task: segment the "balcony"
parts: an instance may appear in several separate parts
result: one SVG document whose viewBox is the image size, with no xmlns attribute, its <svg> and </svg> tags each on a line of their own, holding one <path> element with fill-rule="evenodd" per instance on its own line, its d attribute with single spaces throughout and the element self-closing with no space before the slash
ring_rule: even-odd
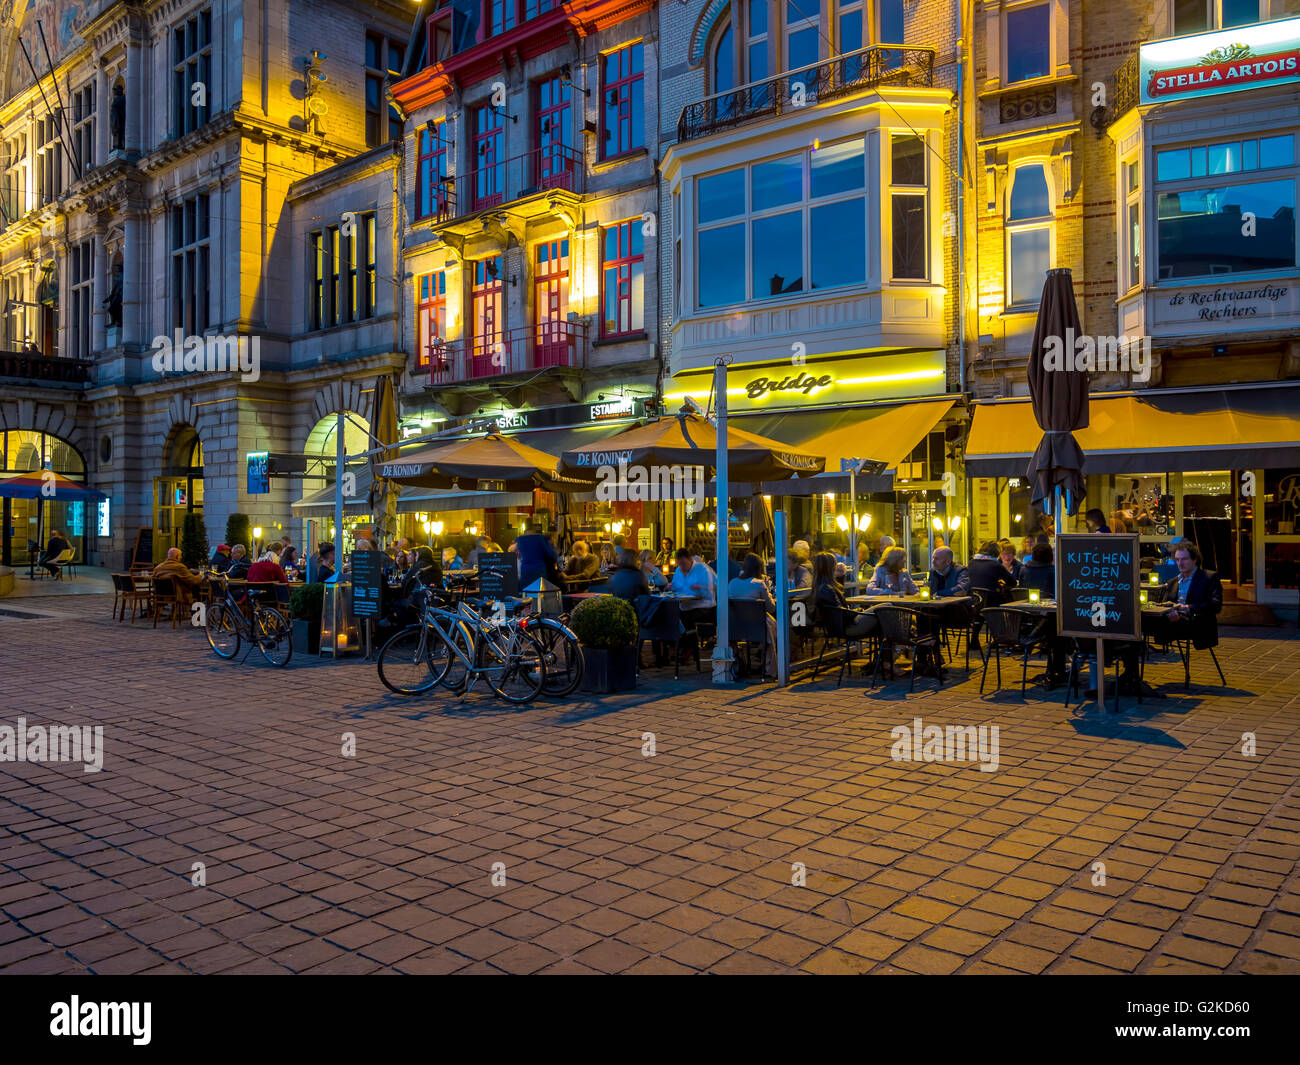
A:
<svg viewBox="0 0 1300 1065">
<path fill-rule="evenodd" d="M 1139 54 L 1135 53 L 1118 68 L 1113 76 L 1110 111 L 1107 124 L 1113 124 L 1138 105 L 1140 92 Z"/>
<path fill-rule="evenodd" d="M 563 145 L 550 145 L 477 168 L 458 189 L 455 178 L 443 178 L 435 197 L 436 210 L 431 219 L 437 229 L 474 231 L 473 223 L 481 213 L 511 205 L 511 211 L 525 220 L 553 211 L 555 198 L 576 202 L 586 191 L 586 169 L 582 151 Z"/>
<path fill-rule="evenodd" d="M 555 321 L 499 332 L 493 336 L 454 340 L 435 339 L 417 357 L 416 374 L 428 372 L 430 386 L 442 387 L 553 368 L 580 369 L 585 349 L 585 327 L 570 321 Z"/>
<path fill-rule="evenodd" d="M 762 118 L 821 103 L 883 85 L 932 87 L 935 53 L 933 49 L 872 46 L 836 58 L 708 97 L 685 107 L 679 119 L 677 137 L 682 142 L 707 136 Z"/>
<path fill-rule="evenodd" d="M 78 385 L 88 383 L 93 362 L 79 359 L 50 356 L 25 354 L 18 351 L 0 351 L 0 378 L 17 378 L 37 383 L 48 382 Z"/>
</svg>

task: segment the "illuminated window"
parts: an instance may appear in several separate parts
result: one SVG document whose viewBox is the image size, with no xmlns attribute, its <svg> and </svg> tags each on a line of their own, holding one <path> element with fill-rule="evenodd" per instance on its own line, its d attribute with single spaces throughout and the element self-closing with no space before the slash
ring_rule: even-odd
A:
<svg viewBox="0 0 1300 1065">
<path fill-rule="evenodd" d="M 891 189 L 890 194 L 892 261 L 892 277 L 901 280 L 924 280 L 928 278 L 927 174 L 928 164 L 925 138 L 910 134 L 895 134 L 890 137 L 891 155 Z"/>
<path fill-rule="evenodd" d="M 92 79 L 70 97 L 70 107 L 73 125 L 73 141 L 74 155 L 80 166 L 83 175 L 95 166 L 96 82 Z"/>
<path fill-rule="evenodd" d="M 644 241 L 642 219 L 638 219 L 601 228 L 601 304 L 602 308 L 601 337 L 606 338 L 639 333 L 644 330 Z"/>
<path fill-rule="evenodd" d="M 37 206 L 44 206 L 59 198 L 64 190 L 62 125 L 51 115 L 36 120 L 36 190 Z"/>
<path fill-rule="evenodd" d="M 417 278 L 418 327 L 417 350 L 417 367 L 440 369 L 445 366 L 446 314 L 447 310 L 446 293 L 446 272 L 440 270 Z"/>
<path fill-rule="evenodd" d="M 437 217 L 444 220 L 448 208 L 447 183 L 447 147 L 444 122 L 431 122 L 419 129 L 418 136 L 416 190 L 416 218 Z"/>
<path fill-rule="evenodd" d="M 473 183 L 473 206 L 475 210 L 500 205 L 504 198 L 504 120 L 502 112 L 493 106 L 483 106 L 474 111 L 474 135 L 472 151 Z"/>
<path fill-rule="evenodd" d="M 1006 81 L 1008 85 L 1048 76 L 1051 72 L 1051 13 L 1049 4 L 1032 4 L 1011 9 L 1005 13 L 1005 42 L 1004 46 Z"/>
<path fill-rule="evenodd" d="M 70 305 L 68 315 L 69 339 L 69 353 L 73 358 L 88 359 L 93 347 L 91 330 L 94 271 L 94 239 L 89 239 L 71 246 L 68 258 L 69 271 Z"/>
<path fill-rule="evenodd" d="M 1054 221 L 1054 209 L 1045 167 L 1042 163 L 1020 165 L 1013 172 L 1006 217 L 1008 306 L 1036 305 L 1039 301 L 1046 272 L 1051 268 Z"/>
<path fill-rule="evenodd" d="M 373 317 L 377 303 L 376 248 L 375 215 L 370 213 L 356 217 L 351 223 L 331 226 L 309 234 L 309 254 L 311 267 L 310 308 L 311 329 L 318 329 L 341 325 Z"/>
</svg>

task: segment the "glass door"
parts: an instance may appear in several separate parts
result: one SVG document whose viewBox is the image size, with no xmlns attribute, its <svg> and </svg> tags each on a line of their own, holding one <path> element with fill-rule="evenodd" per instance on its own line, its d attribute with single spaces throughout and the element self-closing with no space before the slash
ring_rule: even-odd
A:
<svg viewBox="0 0 1300 1065">
<path fill-rule="evenodd" d="M 534 278 L 534 310 L 536 321 L 534 368 L 569 365 L 569 329 L 567 319 L 569 307 L 569 240 L 563 239 L 537 245 Z"/>
</svg>

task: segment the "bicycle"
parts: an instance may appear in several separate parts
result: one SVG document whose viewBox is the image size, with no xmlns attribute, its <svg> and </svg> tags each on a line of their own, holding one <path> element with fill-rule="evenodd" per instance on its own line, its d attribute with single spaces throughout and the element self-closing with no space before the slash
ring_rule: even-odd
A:
<svg viewBox="0 0 1300 1065">
<path fill-rule="evenodd" d="M 264 606 L 255 600 L 256 592 L 247 593 L 250 610 L 247 615 L 231 592 L 228 577 L 209 570 L 207 577 L 221 597 L 206 608 L 205 633 L 213 652 L 225 660 L 234 659 L 244 638 L 256 646 L 270 665 L 282 668 L 288 664 L 292 654 L 292 646 L 289 623 L 279 611 Z"/>
<path fill-rule="evenodd" d="M 546 652 L 531 630 L 529 618 L 497 619 L 482 617 L 466 599 L 457 603 L 454 610 L 441 607 L 432 598 L 424 605 L 422 620 L 394 634 L 380 649 L 377 666 L 380 679 L 390 690 L 403 695 L 419 694 L 442 685 L 459 694 L 470 691 L 480 676 L 502 698 L 517 705 L 529 702 L 544 689 L 546 670 Z"/>
</svg>

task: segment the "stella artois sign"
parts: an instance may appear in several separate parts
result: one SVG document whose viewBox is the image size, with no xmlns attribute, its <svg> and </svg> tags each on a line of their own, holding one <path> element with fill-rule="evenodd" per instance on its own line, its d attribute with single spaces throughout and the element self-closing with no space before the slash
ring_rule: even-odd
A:
<svg viewBox="0 0 1300 1065">
<path fill-rule="evenodd" d="M 1300 18 L 1296 18 L 1143 44 L 1140 51 L 1141 103 L 1148 104 L 1218 94 L 1300 80 Z"/>
</svg>

